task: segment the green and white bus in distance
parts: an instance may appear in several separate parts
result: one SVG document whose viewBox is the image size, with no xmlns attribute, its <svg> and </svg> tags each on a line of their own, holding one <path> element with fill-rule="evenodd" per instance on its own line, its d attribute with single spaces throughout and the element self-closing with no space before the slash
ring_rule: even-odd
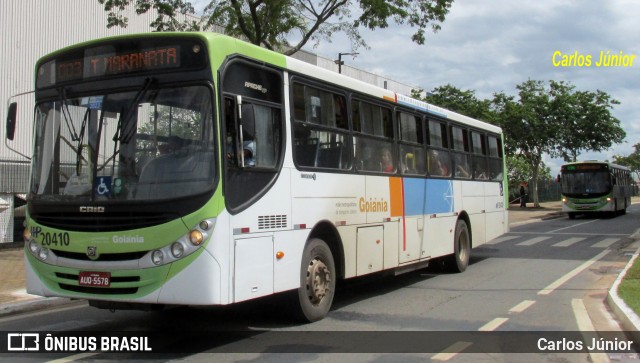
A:
<svg viewBox="0 0 640 363">
<path fill-rule="evenodd" d="M 323 318 L 331 307 L 337 281 L 385 270 L 400 273 L 422 268 L 437 257 L 454 271 L 465 271 L 472 249 L 508 231 L 507 201 L 501 128 L 493 126 L 222 35 L 211 33 L 155 33 L 114 37 L 72 46 L 45 56 L 36 64 L 34 142 L 25 236 L 27 291 L 32 294 L 87 299 L 92 306 L 111 309 L 144 308 L 166 305 L 225 305 L 277 293 L 289 294 L 298 317 L 308 322 Z M 15 131 L 15 115 L 8 116 L 8 136 Z"/>
<path fill-rule="evenodd" d="M 606 212 L 612 215 L 625 214 L 627 208 L 631 203 L 632 188 L 631 181 L 631 173 L 629 168 L 609 162 L 591 161 L 584 161 L 565 164 L 561 166 L 561 181 L 562 209 L 572 220 L 578 214 L 598 212 Z"/>
</svg>

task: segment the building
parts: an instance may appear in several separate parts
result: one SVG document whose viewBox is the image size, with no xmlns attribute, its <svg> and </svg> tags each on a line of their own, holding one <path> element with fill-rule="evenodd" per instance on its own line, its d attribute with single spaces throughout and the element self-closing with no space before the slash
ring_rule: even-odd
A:
<svg viewBox="0 0 640 363">
<path fill-rule="evenodd" d="M 24 199 L 27 191 L 29 171 L 29 160 L 27 155 L 31 155 L 33 108 L 34 69 L 36 61 L 42 56 L 62 47 L 97 38 L 132 33 L 148 32 L 153 30 L 149 25 L 157 16 L 152 12 L 138 16 L 131 7 L 125 15 L 129 18 L 128 28 L 115 27 L 110 29 L 106 28 L 107 14 L 98 0 L 66 0 L 62 1 L 46 0 L 11 0 L 0 2 L 0 14 L 3 14 L 0 66 L 0 115 L 5 119 L 9 102 L 14 100 L 19 103 L 16 136 L 13 141 L 6 140 L 6 127 L 0 127 L 0 137 L 3 141 L 0 150 L 0 243 L 14 241 L 14 210 Z M 342 70 L 344 74 L 401 93 L 410 94 L 412 87 L 362 70 L 343 65 Z M 295 57 L 305 61 L 338 72 L 338 65 L 332 59 L 324 58 L 308 52 L 298 52 Z M 22 224 L 19 218 L 16 223 Z"/>
</svg>

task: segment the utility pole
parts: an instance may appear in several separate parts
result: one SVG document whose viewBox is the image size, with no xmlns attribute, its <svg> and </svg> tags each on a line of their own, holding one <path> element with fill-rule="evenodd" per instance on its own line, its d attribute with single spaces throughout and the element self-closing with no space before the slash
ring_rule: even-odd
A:
<svg viewBox="0 0 640 363">
<path fill-rule="evenodd" d="M 360 54 L 358 53 L 339 53 L 339 55 L 338 60 L 333 61 L 339 66 L 339 73 L 341 73 L 342 66 L 344 63 L 344 61 L 342 61 L 342 56 L 345 55 L 352 55 L 354 56 Z"/>
</svg>

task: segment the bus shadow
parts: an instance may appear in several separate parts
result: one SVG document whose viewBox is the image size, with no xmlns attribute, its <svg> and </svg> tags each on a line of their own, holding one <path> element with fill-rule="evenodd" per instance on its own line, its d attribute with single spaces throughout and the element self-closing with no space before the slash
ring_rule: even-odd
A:
<svg viewBox="0 0 640 363">
<path fill-rule="evenodd" d="M 154 354 L 145 353 L 142 357 L 149 359 L 157 352 L 162 359 L 180 359 L 194 354 L 206 352 L 263 352 L 271 349 L 271 342 L 279 349 L 283 349 L 281 338 L 283 332 L 295 336 L 295 330 L 307 325 L 293 320 L 290 315 L 293 291 L 226 306 L 202 307 L 177 307 L 153 312 L 123 313 L 120 319 L 107 318 L 93 325 L 89 330 L 102 331 L 137 331 L 143 335 L 148 334 L 153 337 Z M 329 317 L 334 316 L 340 320 L 347 319 L 350 312 L 340 311 L 351 305 L 419 284 L 442 275 L 454 274 L 443 270 L 439 263 L 430 267 L 395 276 L 389 273 L 376 273 L 339 282 L 331 311 Z M 470 266 L 481 262 L 485 258 L 471 257 Z M 292 341 L 291 349 L 297 351 L 302 348 Z M 311 351 L 322 350 L 322 346 L 310 347 Z"/>
</svg>

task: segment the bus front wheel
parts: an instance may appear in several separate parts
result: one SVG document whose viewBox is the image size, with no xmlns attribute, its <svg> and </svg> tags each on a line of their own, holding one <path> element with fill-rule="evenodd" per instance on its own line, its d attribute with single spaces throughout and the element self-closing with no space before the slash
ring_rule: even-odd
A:
<svg viewBox="0 0 640 363">
<path fill-rule="evenodd" d="M 471 241 L 469 231 L 467 224 L 464 220 L 460 219 L 456 223 L 454 239 L 454 253 L 447 258 L 446 263 L 447 268 L 452 272 L 464 272 L 468 266 L 471 250 Z"/>
<path fill-rule="evenodd" d="M 304 250 L 302 260 L 300 272 L 300 287 L 297 292 L 297 310 L 295 315 L 300 320 L 306 322 L 312 322 L 320 320 L 326 316 L 332 304 L 336 286 L 336 273 L 334 260 L 330 249 L 324 241 L 320 239 L 312 239 L 307 244 Z"/>
</svg>

